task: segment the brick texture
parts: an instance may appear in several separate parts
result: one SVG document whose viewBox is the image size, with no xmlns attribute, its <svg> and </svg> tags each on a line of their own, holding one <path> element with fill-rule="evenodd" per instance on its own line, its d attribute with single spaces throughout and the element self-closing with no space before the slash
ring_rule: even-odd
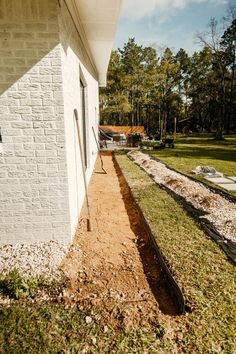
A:
<svg viewBox="0 0 236 354">
<path fill-rule="evenodd" d="M 54 0 L 0 0 L 0 124 L 3 141 L 2 145 L 3 151 L 0 155 L 0 243 L 31 242 L 54 239 L 69 241 L 71 237 L 71 231 L 68 198 L 68 186 L 65 148 L 64 110 L 62 92 L 61 46 L 59 38 L 58 15 L 58 2 Z"/>
<path fill-rule="evenodd" d="M 64 1 L 60 0 L 59 18 L 59 22 L 61 49 L 62 71 L 63 93 L 64 103 L 66 150 L 67 156 L 69 201 L 70 215 L 72 234 L 74 233 L 85 195 L 80 155 L 78 144 L 77 131 L 75 124 L 74 111 L 77 108 L 81 135 L 86 131 L 86 140 L 87 144 L 83 147 L 87 152 L 87 164 L 86 175 L 88 183 L 92 173 L 96 157 L 97 149 L 91 126 L 97 127 L 98 123 L 98 117 L 97 113 L 99 109 L 98 98 L 98 86 L 97 73 L 85 48 L 84 43 L 66 6 Z M 83 128 L 82 110 L 80 99 L 81 95 L 80 80 L 82 80 L 85 87 L 85 119 L 86 123 Z"/>
</svg>

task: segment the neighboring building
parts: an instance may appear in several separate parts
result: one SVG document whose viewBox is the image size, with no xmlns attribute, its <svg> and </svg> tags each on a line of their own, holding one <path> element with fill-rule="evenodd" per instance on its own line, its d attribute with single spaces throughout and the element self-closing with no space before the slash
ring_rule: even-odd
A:
<svg viewBox="0 0 236 354">
<path fill-rule="evenodd" d="M 78 110 L 82 139 L 84 147 L 83 152 L 87 167 L 86 172 L 88 182 L 93 170 L 97 152 L 92 130 L 92 125 L 97 130 L 99 115 L 98 86 L 106 83 L 106 73 L 122 0 L 0 0 L 0 126 L 1 130 L 0 155 L 0 243 L 33 242 L 55 240 L 70 242 L 74 234 L 84 198 L 84 191 L 78 141 L 74 116 L 74 109 Z"/>
</svg>

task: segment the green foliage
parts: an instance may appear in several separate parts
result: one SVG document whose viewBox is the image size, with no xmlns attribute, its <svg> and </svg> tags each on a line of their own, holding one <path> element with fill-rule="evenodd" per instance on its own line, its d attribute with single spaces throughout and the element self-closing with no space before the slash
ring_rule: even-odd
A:
<svg viewBox="0 0 236 354">
<path fill-rule="evenodd" d="M 122 49 L 112 52 L 108 73 L 108 84 L 106 88 L 101 89 L 101 123 L 116 125 L 144 125 L 147 133 L 154 135 L 158 133 L 162 136 L 174 130 L 174 119 L 177 118 L 177 131 L 190 130 L 196 132 L 214 132 L 218 139 L 222 139 L 223 132 L 236 131 L 236 101 L 235 74 L 236 28 L 235 11 L 232 11 L 232 16 L 222 31 L 216 20 L 212 19 L 209 26 L 209 31 L 202 35 L 198 36 L 204 47 L 190 57 L 182 47 L 175 55 L 168 47 L 161 53 L 157 52 L 155 48 L 138 45 L 133 38 L 129 38 Z"/>
<path fill-rule="evenodd" d="M 149 150 L 154 149 L 160 149 L 164 147 L 164 144 L 160 141 L 142 141 L 139 145 L 141 149 L 151 149 Z"/>
<path fill-rule="evenodd" d="M 6 276 L 0 279 L 0 293 L 9 297 L 17 300 L 23 298 L 33 295 L 35 290 L 39 287 L 43 287 L 49 290 L 54 287 L 60 288 L 64 282 L 61 280 L 56 280 L 52 281 L 42 276 L 38 277 L 23 277 L 15 267 L 13 270 L 9 272 Z"/>
<path fill-rule="evenodd" d="M 108 354 L 115 354 L 134 353 L 138 354 L 149 353 L 172 353 L 173 345 L 169 339 L 163 337 L 166 329 L 161 325 L 153 329 L 141 330 L 128 330 L 122 329 L 113 330 L 107 323 L 107 330 L 104 332 L 104 323 L 101 322 L 99 313 L 95 314 L 80 310 L 76 308 L 67 308 L 60 306 L 27 307 L 19 303 L 8 308 L 0 310 L 0 353 L 7 353 L 41 354 L 50 353 L 54 354 L 61 353 L 85 353 Z M 91 324 L 86 324 L 85 319 L 87 315 L 91 316 L 92 320 Z"/>
<path fill-rule="evenodd" d="M 2 280 L 0 280 L 0 292 L 7 295 L 12 298 L 17 299 L 21 298 L 22 297 L 30 296 L 35 287 L 36 287 L 37 283 L 36 279 L 32 278 L 25 278 L 21 276 L 17 270 L 18 269 L 14 269 Z"/>
</svg>

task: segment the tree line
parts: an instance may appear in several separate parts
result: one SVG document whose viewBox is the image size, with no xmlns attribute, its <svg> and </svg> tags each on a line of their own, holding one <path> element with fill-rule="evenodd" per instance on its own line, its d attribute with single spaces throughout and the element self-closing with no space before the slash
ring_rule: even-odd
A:
<svg viewBox="0 0 236 354">
<path fill-rule="evenodd" d="M 176 54 L 169 48 L 165 48 L 162 53 L 158 53 L 156 49 L 150 46 L 146 47 L 137 44 L 134 38 L 129 38 L 122 48 L 112 52 L 108 73 L 107 87 L 100 89 L 100 116 L 101 124 L 120 125 L 144 125 L 148 135 L 163 135 L 173 132 L 174 126 L 174 121 L 177 121 L 177 131 L 214 132 L 217 139 L 221 139 L 224 133 L 236 132 L 236 89 L 235 85 L 236 39 L 236 21 L 235 10 L 231 10 L 231 19 L 227 18 L 227 27 L 221 32 L 216 20 L 212 18 L 207 32 L 197 36 L 202 45 L 202 49 L 190 56 L 182 47 Z"/>
</svg>

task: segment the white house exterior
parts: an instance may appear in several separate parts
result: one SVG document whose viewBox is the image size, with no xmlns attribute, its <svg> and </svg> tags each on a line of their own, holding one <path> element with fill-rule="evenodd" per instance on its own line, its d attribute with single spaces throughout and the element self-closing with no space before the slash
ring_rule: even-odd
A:
<svg viewBox="0 0 236 354">
<path fill-rule="evenodd" d="M 98 93 L 98 86 L 105 84 L 108 64 L 121 4 L 120 0 L 0 0 L 0 126 L 1 130 L 0 155 L 0 244 L 21 242 L 28 243 L 53 240 L 70 242 L 74 234 L 84 198 L 83 176 L 74 113 L 74 109 L 78 110 L 81 137 L 84 147 L 83 153 L 87 162 L 86 175 L 88 183 L 93 170 L 97 152 L 92 127 L 97 128 L 99 116 Z"/>
</svg>

